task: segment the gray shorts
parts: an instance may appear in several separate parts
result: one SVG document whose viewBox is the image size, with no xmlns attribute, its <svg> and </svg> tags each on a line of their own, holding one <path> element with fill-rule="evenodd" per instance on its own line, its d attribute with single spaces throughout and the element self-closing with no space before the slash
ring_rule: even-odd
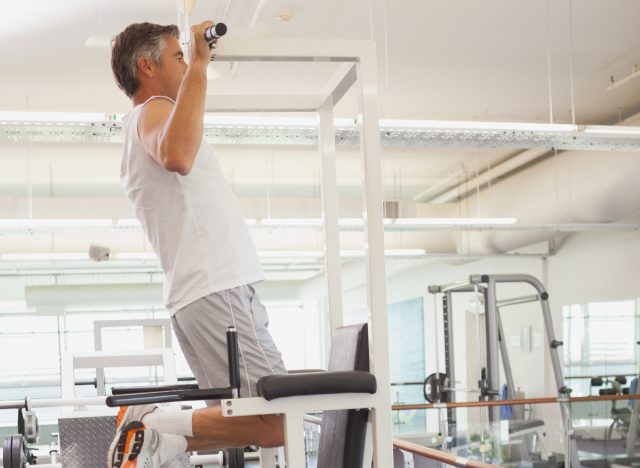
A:
<svg viewBox="0 0 640 468">
<path fill-rule="evenodd" d="M 210 294 L 186 306 L 173 315 L 172 322 L 173 328 L 184 355 L 201 389 L 229 387 L 227 360 L 226 329 L 233 324 L 237 328 L 240 362 L 241 397 L 256 396 L 256 383 L 262 376 L 287 373 L 282 358 L 268 330 L 268 316 L 253 287 L 246 285 Z"/>
</svg>

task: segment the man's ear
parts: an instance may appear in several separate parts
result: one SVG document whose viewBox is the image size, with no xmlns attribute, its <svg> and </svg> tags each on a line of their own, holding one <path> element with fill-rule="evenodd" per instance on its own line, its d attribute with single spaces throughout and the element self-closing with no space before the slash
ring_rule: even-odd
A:
<svg viewBox="0 0 640 468">
<path fill-rule="evenodd" d="M 153 69 L 152 63 L 145 57 L 137 57 L 136 63 L 138 70 L 143 74 L 149 78 L 155 77 L 155 73 Z"/>
</svg>

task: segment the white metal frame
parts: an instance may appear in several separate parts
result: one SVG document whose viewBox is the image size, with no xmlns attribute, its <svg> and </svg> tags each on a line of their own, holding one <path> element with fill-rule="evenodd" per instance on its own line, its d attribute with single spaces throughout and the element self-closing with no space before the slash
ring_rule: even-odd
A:
<svg viewBox="0 0 640 468">
<path fill-rule="evenodd" d="M 88 409 L 80 403 L 81 399 L 75 399 L 75 369 L 90 368 L 131 367 L 161 365 L 163 366 L 163 385 L 177 385 L 177 377 L 174 357 L 172 348 L 157 348 L 157 349 L 133 351 L 98 351 L 82 353 L 66 352 L 62 358 L 61 375 L 61 383 L 62 399 L 53 401 L 60 401 L 60 407 L 63 401 L 79 401 L 78 406 L 63 406 L 63 417 L 83 416 L 94 416 L 117 413 L 117 409 L 101 406 L 105 400 L 104 396 L 95 397 L 95 399 L 87 399 L 87 402 L 96 401 L 95 405 L 100 405 L 100 407 Z M 87 403 L 88 406 L 94 403 Z"/>
<path fill-rule="evenodd" d="M 94 349 L 97 351 L 102 351 L 102 330 L 106 328 L 116 328 L 130 326 L 138 326 L 143 328 L 143 330 L 160 328 L 163 332 L 165 348 L 172 348 L 171 320 L 167 319 L 143 319 L 141 320 L 102 320 L 94 321 Z M 103 367 L 96 367 L 96 383 L 97 395 L 102 396 L 106 396 L 105 380 Z"/>
<path fill-rule="evenodd" d="M 378 400 L 377 395 L 364 395 L 360 393 L 337 394 L 285 397 L 270 401 L 260 398 L 249 398 L 227 399 L 221 401 L 223 415 L 229 417 L 274 414 L 283 414 L 285 421 L 285 449 L 287 466 L 294 468 L 305 467 L 304 422 L 306 413 L 330 410 L 369 409 L 375 410 Z M 365 455 L 363 467 L 370 466 L 371 457 L 367 458 L 367 454 L 371 454 L 370 439 L 368 439 L 365 448 Z M 373 449 L 374 464 L 381 453 L 380 448 L 374 445 Z M 392 439 L 390 438 L 388 443 L 389 453 L 392 453 Z M 376 463 L 376 467 L 383 466 Z"/>
<path fill-rule="evenodd" d="M 228 416 L 283 413 L 286 421 L 287 461 L 289 466 L 298 467 L 305 466 L 302 424 L 304 412 L 333 409 L 370 408 L 373 433 L 373 459 L 375 468 L 392 467 L 392 434 L 386 301 L 381 153 L 379 130 L 378 76 L 375 42 L 370 41 L 320 40 L 226 39 L 219 43 L 216 61 L 237 62 L 333 62 L 338 64 L 337 70 L 318 94 L 307 96 L 211 96 L 207 102 L 207 111 L 237 112 L 315 112 L 319 114 L 320 151 L 322 162 L 322 188 L 325 231 L 326 270 L 330 310 L 330 326 L 332 330 L 342 325 L 337 187 L 335 171 L 335 144 L 333 124 L 333 107 L 353 85 L 358 85 L 360 110 L 358 121 L 360 148 L 363 173 L 364 214 L 366 241 L 367 300 L 370 313 L 369 325 L 371 371 L 376 377 L 379 391 L 373 396 L 353 395 L 329 395 L 305 397 L 291 397 L 269 402 L 254 398 L 223 401 L 224 414 Z"/>
</svg>

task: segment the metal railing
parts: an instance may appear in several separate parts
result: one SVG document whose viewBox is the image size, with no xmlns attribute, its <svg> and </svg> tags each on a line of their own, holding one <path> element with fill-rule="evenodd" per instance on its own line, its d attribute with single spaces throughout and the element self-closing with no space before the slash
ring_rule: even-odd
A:
<svg viewBox="0 0 640 468">
<path fill-rule="evenodd" d="M 454 455 L 431 448 L 426 447 L 399 439 L 393 439 L 393 447 L 420 456 L 444 463 L 448 465 L 464 468 L 497 468 L 497 465 L 489 464 Z"/>
<path fill-rule="evenodd" d="M 451 402 L 416 404 L 412 404 L 392 405 L 392 411 L 440 408 L 484 407 L 507 406 L 515 405 L 538 404 L 569 403 L 576 403 L 598 401 L 631 400 L 636 400 L 640 399 L 640 394 L 624 394 L 620 395 L 585 396 L 579 397 L 548 397 L 484 401 Z"/>
</svg>

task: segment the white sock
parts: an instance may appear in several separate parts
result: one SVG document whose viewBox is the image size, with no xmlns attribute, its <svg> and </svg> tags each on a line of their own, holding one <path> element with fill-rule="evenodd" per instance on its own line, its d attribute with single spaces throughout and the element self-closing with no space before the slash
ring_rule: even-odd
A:
<svg viewBox="0 0 640 468">
<path fill-rule="evenodd" d="M 182 436 L 193 437 L 192 418 L 193 410 L 181 410 L 170 407 L 158 407 L 153 412 L 149 413 L 143 417 L 142 421 L 145 425 L 154 429 L 163 434 L 172 434 Z"/>
<path fill-rule="evenodd" d="M 164 463 L 185 452 L 187 448 L 187 441 L 185 437 L 180 435 L 159 433 L 159 438 L 160 440 L 158 448 L 158 452 L 161 463 Z"/>
</svg>

